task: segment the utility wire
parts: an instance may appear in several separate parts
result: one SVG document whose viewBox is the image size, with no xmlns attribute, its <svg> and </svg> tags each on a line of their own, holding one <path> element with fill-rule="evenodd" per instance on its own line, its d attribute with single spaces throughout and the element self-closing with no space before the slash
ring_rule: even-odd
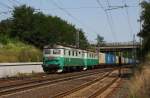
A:
<svg viewBox="0 0 150 98">
<path fill-rule="evenodd" d="M 16 6 L 17 4 L 13 2 L 15 1 L 12 0 L 8 0 L 9 2 L 13 4 L 13 6 Z"/>
<path fill-rule="evenodd" d="M 16 0 L 12 0 L 15 2 L 19 5 L 20 5 L 22 4 L 18 1 Z"/>
<path fill-rule="evenodd" d="M 9 9 L 13 9 L 13 8 L 1 2 L 0 1 L 0 5 Z"/>
<path fill-rule="evenodd" d="M 74 10 L 87 9 L 99 9 L 101 7 L 97 6 L 93 7 L 95 6 L 88 6 L 86 7 L 66 7 L 68 8 L 62 7 L 62 9 L 69 10 Z M 49 8 L 47 9 L 40 9 L 43 10 L 61 10 L 57 8 Z"/>
<path fill-rule="evenodd" d="M 115 35 L 114 35 L 112 26 L 110 20 L 109 16 L 103 5 L 101 4 L 100 0 L 96 0 L 101 9 L 105 12 L 108 24 L 111 32 L 114 40 L 115 40 Z"/>
<path fill-rule="evenodd" d="M 13 11 L 2 11 L 1 13 L 0 11 L 0 15 L 3 14 L 7 14 Z"/>
<path fill-rule="evenodd" d="M 125 11 L 127 16 L 127 20 L 130 31 L 131 36 L 133 36 L 133 31 L 130 20 L 129 14 L 126 2 L 126 0 L 122 0 L 122 1 L 125 5 Z"/>
<path fill-rule="evenodd" d="M 53 0 L 50 1 L 58 8 L 64 12 L 73 19 L 77 21 L 82 25 L 88 28 L 89 28 L 89 26 L 86 25 L 77 18 L 70 13 L 70 12 L 65 9 L 64 9 L 60 6 Z M 92 29 L 92 31 L 95 31 L 93 33 L 97 34 L 95 30 Z M 90 28 L 91 28 L 92 27 L 90 27 Z"/>
<path fill-rule="evenodd" d="M 10 11 L 14 8 L 10 6 L 1 2 L 0 1 L 0 5 L 8 9 L 8 11 L 4 11 L 0 12 L 0 15 L 5 14 L 9 14 L 9 13 L 13 11 Z M 15 0 L 8 0 L 9 2 L 13 4 L 13 6 L 17 6 L 17 4 L 20 4 L 19 1 Z M 16 2 L 16 3 L 15 4 L 15 2 Z"/>
<path fill-rule="evenodd" d="M 114 29 L 113 29 L 115 24 L 114 23 L 112 16 L 112 13 L 110 11 L 108 15 L 110 15 L 110 20 L 112 21 L 110 21 L 112 28 L 113 33 L 115 38 L 115 40 L 117 40 L 116 33 Z M 108 1 L 110 0 L 107 0 L 107 4 L 109 9 L 111 6 L 110 2 Z M 107 12 L 107 11 L 106 10 L 106 12 Z"/>
<path fill-rule="evenodd" d="M 83 6 L 79 7 L 66 7 L 68 8 L 64 7 L 60 7 L 63 9 L 70 10 L 74 10 L 87 9 L 98 9 L 102 7 L 98 6 L 88 6 L 82 7 Z M 106 9 L 104 10 L 108 11 L 106 10 L 111 10 L 121 8 L 124 6 L 109 6 L 112 8 Z M 47 9 L 41 9 L 42 10 L 61 10 L 58 8 L 49 8 Z M 139 7 L 137 6 L 127 6 L 130 7 Z M 39 9 L 37 9 L 37 10 L 41 10 Z"/>
<path fill-rule="evenodd" d="M 139 26 L 140 26 L 139 30 L 140 32 L 142 28 L 142 24 L 141 17 L 142 9 L 141 4 L 143 0 L 139 0 Z"/>
<path fill-rule="evenodd" d="M 54 5 L 58 8 L 64 12 L 69 16 L 78 21 L 80 21 L 75 17 L 69 12 L 65 9 L 64 9 L 58 5 L 55 1 L 51 0 Z"/>
</svg>

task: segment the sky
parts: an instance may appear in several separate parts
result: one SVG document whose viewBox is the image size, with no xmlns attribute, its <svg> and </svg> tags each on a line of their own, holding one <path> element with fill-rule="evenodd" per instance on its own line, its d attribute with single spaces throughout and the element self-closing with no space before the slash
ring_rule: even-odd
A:
<svg viewBox="0 0 150 98">
<path fill-rule="evenodd" d="M 12 10 L 13 6 L 18 6 L 24 4 L 25 4 L 41 11 L 46 14 L 49 15 L 61 17 L 63 19 L 76 26 L 76 28 L 80 28 L 85 32 L 85 36 L 86 36 L 90 43 L 96 42 L 96 38 L 98 34 L 101 36 L 103 36 L 105 41 L 108 42 L 128 42 L 133 40 L 133 34 L 137 35 L 137 34 L 140 30 L 140 23 L 138 22 L 140 14 L 140 10 L 139 1 L 141 0 L 0 0 L 0 20 L 6 19 L 12 16 L 10 11 Z M 128 7 L 119 8 L 121 7 L 119 6 L 125 6 L 125 3 Z M 136 40 L 140 39 L 136 35 Z M 1 13 L 3 12 L 7 12 L 8 13 Z"/>
</svg>

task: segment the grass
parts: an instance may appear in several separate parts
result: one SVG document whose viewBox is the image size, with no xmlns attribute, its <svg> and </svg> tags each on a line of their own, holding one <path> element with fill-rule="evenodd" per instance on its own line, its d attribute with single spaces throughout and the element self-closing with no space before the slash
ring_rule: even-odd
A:
<svg viewBox="0 0 150 98">
<path fill-rule="evenodd" d="M 130 90 L 130 98 L 150 98 L 150 55 L 148 55 L 146 62 L 140 65 L 141 67 L 142 65 L 141 69 L 142 67 L 141 71 L 137 71 L 135 75 L 131 80 L 129 84 Z"/>
<path fill-rule="evenodd" d="M 6 36 L 0 36 L 0 62 L 34 62 L 41 61 L 42 59 L 42 54 L 41 50 L 40 50 L 35 47 L 31 45 L 29 45 L 19 41 L 20 40 L 10 38 Z"/>
</svg>

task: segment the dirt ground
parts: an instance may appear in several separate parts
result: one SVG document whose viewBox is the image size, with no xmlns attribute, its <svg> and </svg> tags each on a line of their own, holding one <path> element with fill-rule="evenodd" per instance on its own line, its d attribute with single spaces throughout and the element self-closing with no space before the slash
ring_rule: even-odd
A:
<svg viewBox="0 0 150 98">
<path fill-rule="evenodd" d="M 121 85 L 120 83 L 118 87 L 114 89 L 114 91 L 110 94 L 109 95 L 107 98 L 129 98 L 129 82 L 132 75 L 132 70 L 128 71 L 127 70 L 123 70 L 123 73 L 121 77 L 122 78 L 121 83 Z"/>
</svg>

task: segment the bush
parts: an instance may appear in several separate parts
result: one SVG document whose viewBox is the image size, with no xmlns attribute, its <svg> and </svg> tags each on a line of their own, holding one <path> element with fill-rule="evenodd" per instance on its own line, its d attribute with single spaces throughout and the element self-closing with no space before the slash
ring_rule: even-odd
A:
<svg viewBox="0 0 150 98">
<path fill-rule="evenodd" d="M 130 90 L 130 98 L 150 98 L 150 91 L 149 93 L 150 89 L 150 64 L 149 59 L 150 61 L 150 54 L 147 59 L 147 63 L 146 61 L 144 64 L 138 65 L 141 66 L 141 71 L 137 71 L 135 75 L 131 80 L 129 84 Z"/>
<path fill-rule="evenodd" d="M 41 61 L 42 54 L 41 54 L 39 50 L 32 48 L 24 48 L 23 50 L 22 48 L 18 56 L 18 60 L 21 62 L 26 62 L 24 61 L 28 62 L 32 62 Z"/>
<path fill-rule="evenodd" d="M 42 60 L 42 54 L 41 50 L 38 49 L 33 46 L 26 44 L 23 43 L 15 39 L 9 39 L 11 38 L 7 39 L 5 38 L 2 40 L 0 40 L 0 43 L 2 43 L 3 47 L 0 48 L 0 62 L 35 62 L 39 61 L 38 62 Z M 3 38 L 1 37 L 0 37 L 1 39 Z"/>
<path fill-rule="evenodd" d="M 9 41 L 9 39 L 7 35 L 4 35 L 0 34 L 0 43 L 3 44 L 7 44 Z"/>
</svg>

